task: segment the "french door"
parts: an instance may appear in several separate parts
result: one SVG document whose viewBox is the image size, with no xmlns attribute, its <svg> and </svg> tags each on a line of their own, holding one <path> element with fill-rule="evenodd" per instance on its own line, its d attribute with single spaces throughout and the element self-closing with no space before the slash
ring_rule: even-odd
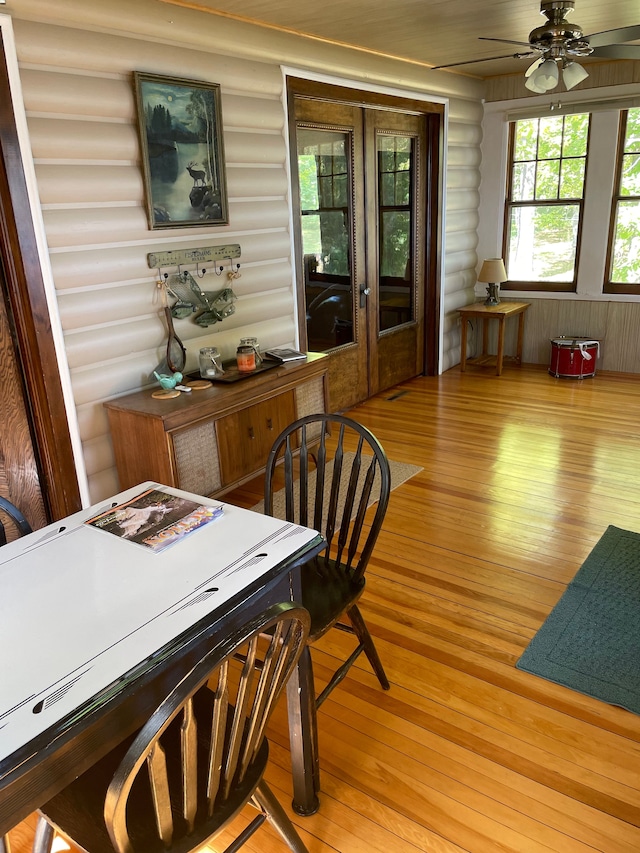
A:
<svg viewBox="0 0 640 853">
<path fill-rule="evenodd" d="M 425 329 L 435 330 L 435 292 L 430 229 L 437 192 L 437 178 L 433 173 L 433 129 L 427 114 L 319 98 L 295 90 L 290 101 L 294 118 L 292 125 L 292 164 L 296 216 L 300 303 L 305 307 L 300 337 L 309 351 L 328 352 L 330 405 L 333 410 L 344 410 L 382 390 L 425 371 Z"/>
</svg>

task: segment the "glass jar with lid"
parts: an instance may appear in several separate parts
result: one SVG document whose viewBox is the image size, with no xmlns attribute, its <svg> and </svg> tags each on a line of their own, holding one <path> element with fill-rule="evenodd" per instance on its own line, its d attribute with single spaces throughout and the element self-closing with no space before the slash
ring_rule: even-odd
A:
<svg viewBox="0 0 640 853">
<path fill-rule="evenodd" d="M 255 349 L 252 345 L 242 344 L 238 346 L 236 353 L 236 358 L 238 371 L 243 372 L 250 372 L 255 370 L 256 366 L 256 354 Z"/>
<path fill-rule="evenodd" d="M 200 376 L 205 379 L 219 376 L 225 374 L 222 363 L 219 351 L 217 347 L 202 347 L 199 352 L 199 364 Z"/>
<path fill-rule="evenodd" d="M 257 338 L 255 337 L 245 337 L 240 340 L 240 346 L 250 346 L 254 349 L 256 362 L 256 365 L 259 365 L 263 360 L 260 354 L 260 350 Z"/>
</svg>

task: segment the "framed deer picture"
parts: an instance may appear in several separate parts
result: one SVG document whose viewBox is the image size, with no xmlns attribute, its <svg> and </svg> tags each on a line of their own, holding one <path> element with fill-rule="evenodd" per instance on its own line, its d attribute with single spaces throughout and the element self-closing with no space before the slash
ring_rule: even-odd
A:
<svg viewBox="0 0 640 853">
<path fill-rule="evenodd" d="M 163 229 L 189 226 L 228 225 L 228 211 L 224 159 L 220 89 L 218 84 L 165 77 L 134 71 L 134 79 L 149 224 L 151 229 Z"/>
</svg>

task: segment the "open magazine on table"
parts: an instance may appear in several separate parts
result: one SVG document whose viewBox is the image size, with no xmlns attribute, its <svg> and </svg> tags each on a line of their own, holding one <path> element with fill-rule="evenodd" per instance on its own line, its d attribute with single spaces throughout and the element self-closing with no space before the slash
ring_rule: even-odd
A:
<svg viewBox="0 0 640 853">
<path fill-rule="evenodd" d="M 132 499 L 109 509 L 85 521 L 89 525 L 122 538 L 144 546 L 155 552 L 159 552 L 176 543 L 204 525 L 208 524 L 223 515 L 223 508 L 219 506 L 208 506 L 189 499 L 176 496 L 159 488 L 151 488 Z"/>
</svg>

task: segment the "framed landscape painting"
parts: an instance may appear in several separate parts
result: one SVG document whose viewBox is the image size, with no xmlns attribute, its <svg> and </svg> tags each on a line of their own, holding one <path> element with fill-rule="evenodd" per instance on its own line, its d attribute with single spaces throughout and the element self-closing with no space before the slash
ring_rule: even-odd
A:
<svg viewBox="0 0 640 853">
<path fill-rule="evenodd" d="M 145 187 L 150 229 L 228 224 L 228 213 L 222 130 L 220 85 L 134 72 Z"/>
</svg>

